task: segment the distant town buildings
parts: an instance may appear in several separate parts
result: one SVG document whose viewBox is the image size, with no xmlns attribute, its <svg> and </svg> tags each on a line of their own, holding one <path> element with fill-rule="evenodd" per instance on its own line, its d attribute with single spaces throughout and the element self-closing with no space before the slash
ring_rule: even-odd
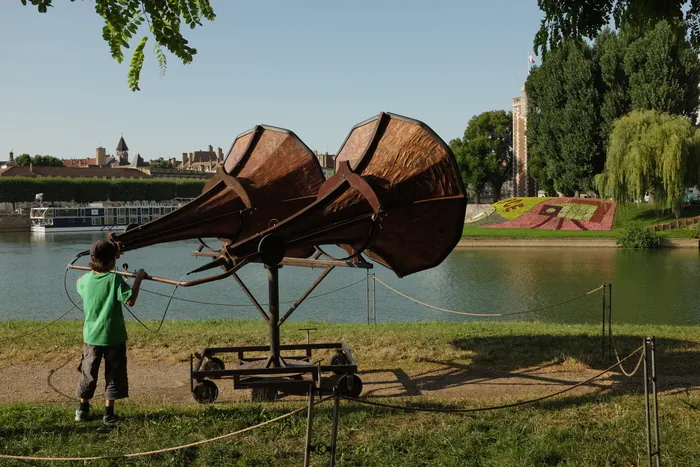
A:
<svg viewBox="0 0 700 467">
<path fill-rule="evenodd" d="M 174 169 L 185 171 L 214 172 L 220 167 L 222 167 L 224 158 L 222 149 L 218 147 L 215 153 L 213 146 L 209 145 L 207 151 L 196 151 L 188 153 L 182 152 L 182 161 L 178 161 L 174 158 L 170 159 L 171 164 Z"/>
<path fill-rule="evenodd" d="M 119 141 L 116 148 L 116 155 L 108 155 L 105 148 L 101 147 L 96 148 L 96 153 L 95 158 L 71 159 L 62 159 L 62 162 L 65 167 L 78 168 L 127 168 L 146 168 L 146 163 L 139 153 L 131 163 L 129 160 L 129 149 L 126 142 L 122 136 Z"/>
<path fill-rule="evenodd" d="M 9 156 L 9 160 L 7 161 L 0 161 L 0 169 L 6 169 L 15 165 L 14 154 L 11 150 Z"/>
<path fill-rule="evenodd" d="M 526 130 L 527 128 L 527 96 L 524 84 L 521 89 L 521 96 L 512 99 L 513 129 L 513 150 L 514 154 L 513 169 L 513 197 L 521 197 L 536 196 L 535 185 L 534 180 L 530 177 L 528 167 L 528 156 Z"/>
<path fill-rule="evenodd" d="M 218 169 L 222 167 L 225 156 L 220 147 L 215 150 L 213 146 L 209 145 L 207 150 L 199 150 L 191 152 L 182 152 L 180 161 L 176 158 L 160 159 L 157 167 L 150 167 L 138 153 L 134 159 L 129 156 L 129 148 L 123 136 L 121 136 L 115 149 L 115 154 L 111 156 L 103 146 L 96 148 L 94 158 L 68 159 L 62 159 L 63 167 L 16 167 L 14 160 L 14 155 L 11 151 L 9 161 L 0 161 L 0 170 L 14 168 L 11 172 L 3 171 L 0 175 L 7 176 L 53 176 L 113 178 L 118 177 L 141 178 L 150 176 L 160 178 L 193 178 L 206 179 L 211 178 Z M 326 179 L 335 173 L 335 163 L 336 155 L 314 151 Z M 121 172 L 109 172 L 120 168 Z M 143 175 L 133 175 L 137 171 Z"/>
<path fill-rule="evenodd" d="M 323 171 L 325 177 L 328 178 L 335 173 L 335 163 L 336 155 L 328 154 L 327 152 L 321 153 L 314 151 L 314 155 L 316 156 Z"/>
</svg>

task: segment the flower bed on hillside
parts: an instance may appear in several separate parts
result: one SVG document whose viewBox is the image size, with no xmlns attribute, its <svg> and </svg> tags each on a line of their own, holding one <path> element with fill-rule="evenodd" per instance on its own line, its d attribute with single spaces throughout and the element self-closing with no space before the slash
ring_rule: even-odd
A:
<svg viewBox="0 0 700 467">
<path fill-rule="evenodd" d="M 616 202 L 608 200 L 574 198 L 563 197 L 559 198 L 510 198 L 495 204 L 497 212 L 508 219 L 504 222 L 492 224 L 484 227 L 497 228 L 520 228 L 554 230 L 611 230 L 616 207 Z M 500 203 L 502 212 L 498 210 Z"/>
<path fill-rule="evenodd" d="M 521 197 L 514 198 L 507 198 L 496 203 L 493 206 L 499 215 L 506 219 L 516 219 L 528 212 L 535 206 L 542 202 L 553 198 Z"/>
</svg>

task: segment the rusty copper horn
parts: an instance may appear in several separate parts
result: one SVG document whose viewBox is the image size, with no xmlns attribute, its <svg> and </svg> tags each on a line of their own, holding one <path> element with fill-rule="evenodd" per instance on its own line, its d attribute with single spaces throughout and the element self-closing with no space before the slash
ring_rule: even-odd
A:
<svg viewBox="0 0 700 467">
<path fill-rule="evenodd" d="M 322 185 L 314 202 L 287 219 L 250 237 L 225 246 L 226 253 L 233 259 L 267 252 L 267 257 L 276 260 L 287 250 L 312 246 L 320 249 L 322 245 L 337 244 L 349 253 L 348 259 L 356 258 L 362 253 L 391 269 L 400 277 L 436 266 L 447 257 L 461 237 L 467 201 L 465 191 L 454 156 L 444 141 L 422 122 L 390 113 L 382 113 L 357 125 L 351 131 L 340 149 L 336 162 L 337 173 Z"/>
<path fill-rule="evenodd" d="M 160 218 L 118 234 L 110 234 L 110 239 L 123 252 L 161 243 L 189 239 L 218 237 L 226 244 L 247 238 L 294 214 L 314 201 L 324 177 L 317 159 L 310 149 L 291 131 L 269 126 L 259 125 L 237 137 L 231 147 L 221 169 L 206 184 L 201 195 L 186 205 Z M 311 252 L 308 248 L 296 251 L 297 256 L 308 256 Z"/>
</svg>

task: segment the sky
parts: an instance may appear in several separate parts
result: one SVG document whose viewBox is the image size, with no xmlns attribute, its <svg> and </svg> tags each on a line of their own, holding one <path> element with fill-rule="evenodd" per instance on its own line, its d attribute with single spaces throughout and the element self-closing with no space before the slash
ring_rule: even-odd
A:
<svg viewBox="0 0 700 467">
<path fill-rule="evenodd" d="M 169 54 L 167 71 L 162 78 L 149 40 L 139 93 L 130 91 L 127 85 L 129 50 L 122 65 L 111 58 L 108 46 L 102 39 L 102 20 L 94 11 L 94 2 L 57 0 L 46 15 L 17 0 L 1 0 L 0 5 L 0 160 L 7 160 L 9 152 L 51 155 L 62 158 L 95 157 L 95 148 L 101 145 L 112 155 L 122 133 L 133 155 L 139 152 L 144 159 L 168 158 L 212 146 L 228 150 L 237 135 L 261 123 L 293 130 L 311 149 L 335 154 L 353 125 L 386 110 L 424 121 L 447 142 L 462 135 L 469 118 L 487 110 L 511 109 L 511 99 L 519 95 L 528 71 L 528 55 L 542 16 L 535 0 L 456 0 L 432 1 L 396 0 L 339 2 L 326 0 L 264 1 L 212 0 L 217 18 L 194 31 L 185 28 L 185 36 L 198 52 L 191 64 L 185 65 Z"/>
</svg>

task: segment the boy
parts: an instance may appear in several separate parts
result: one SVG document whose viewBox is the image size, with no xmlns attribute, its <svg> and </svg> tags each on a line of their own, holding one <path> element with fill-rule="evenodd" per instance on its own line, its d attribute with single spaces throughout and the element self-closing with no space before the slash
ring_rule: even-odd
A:
<svg viewBox="0 0 700 467">
<path fill-rule="evenodd" d="M 80 277 L 77 282 L 77 290 L 82 299 L 85 317 L 83 333 L 84 347 L 80 366 L 81 378 L 76 391 L 80 404 L 74 419 L 79 422 L 90 420 L 90 402 L 95 392 L 101 359 L 105 359 L 105 414 L 102 421 L 106 424 L 114 424 L 120 419 L 114 412 L 114 400 L 128 397 L 128 388 L 126 346 L 127 336 L 121 303 L 133 306 L 136 301 L 141 283 L 147 274 L 142 269 L 138 271 L 132 289 L 128 286 L 122 277 L 112 272 L 116 264 L 117 249 L 115 245 L 105 240 L 99 240 L 91 247 L 89 265 L 92 271 Z"/>
</svg>

